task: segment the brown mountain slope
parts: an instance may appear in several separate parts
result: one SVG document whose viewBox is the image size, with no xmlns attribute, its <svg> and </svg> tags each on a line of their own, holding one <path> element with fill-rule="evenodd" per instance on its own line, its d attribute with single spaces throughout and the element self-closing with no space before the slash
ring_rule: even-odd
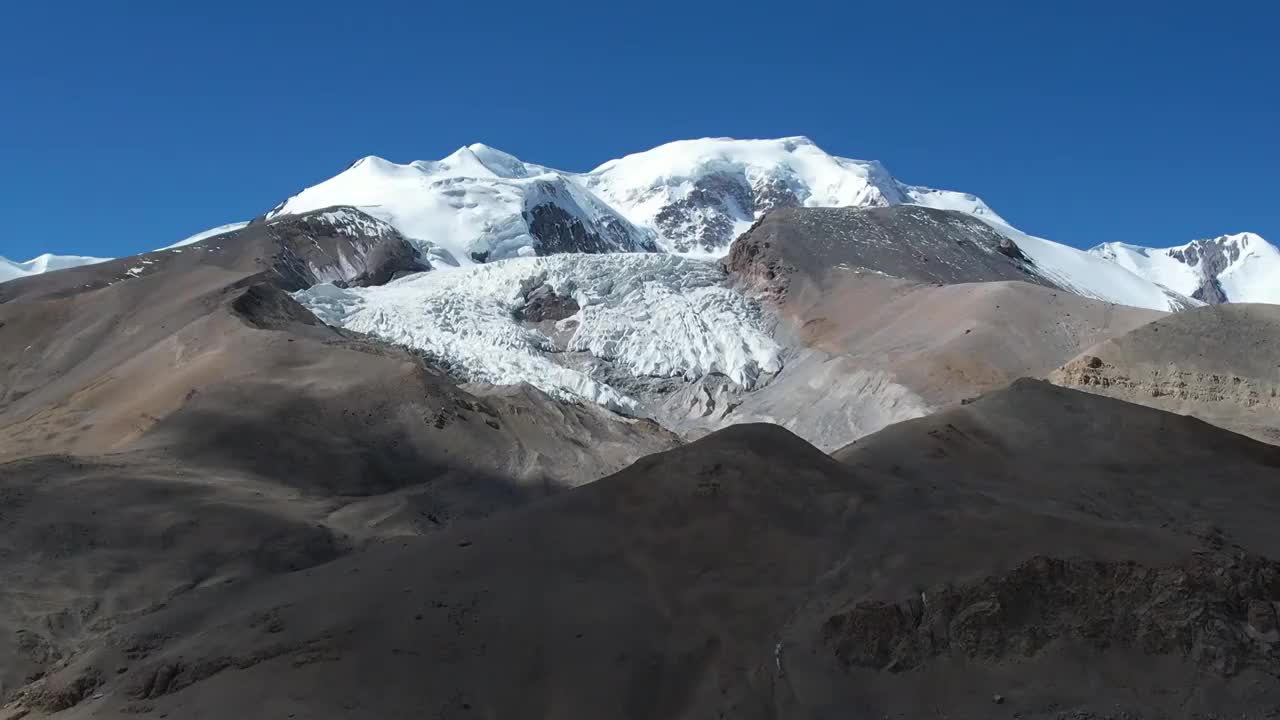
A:
<svg viewBox="0 0 1280 720">
<path fill-rule="evenodd" d="M 984 223 L 959 213 L 904 206 L 872 209 L 793 209 L 771 213 L 736 241 L 726 262 L 736 285 L 765 297 L 779 318 L 774 336 L 788 347 L 782 372 L 756 393 L 737 393 L 723 383 L 707 382 L 673 395 L 658 415 L 671 428 L 693 434 L 740 422 L 778 422 L 828 452 L 892 423 L 920 416 L 1006 385 L 1021 376 L 1044 376 L 1088 347 L 1161 317 L 1164 313 L 1094 301 L 1051 286 L 1017 248 Z"/>
<path fill-rule="evenodd" d="M 829 458 L 778 427 L 735 426 L 684 447 L 643 459 L 618 474 L 526 508 L 433 535 L 383 543 L 318 567 L 259 582 L 199 590 L 87 647 L 20 695 L 13 712 L 67 707 L 64 717 L 529 718 L 1131 717 L 1259 717 L 1280 699 L 1275 606 L 1280 600 L 1280 525 L 1280 451 L 1189 418 L 1024 380 L 966 406 L 888 428 Z"/>
<path fill-rule="evenodd" d="M 1267 442 L 1280 443 L 1280 315 L 1279 306 L 1256 304 L 1231 304 L 1199 308 L 1178 313 L 1092 347 L 1050 376 L 1055 383 L 1197 417 Z"/>
<path fill-rule="evenodd" d="M 196 588 L 243 582 L 321 563 L 377 538 L 430 532 L 596 479 L 648 453 L 673 447 L 677 439 L 650 422 L 622 419 L 599 408 L 561 404 L 530 388 L 487 398 L 468 393 L 413 354 L 321 325 L 285 293 L 339 266 L 354 283 L 374 271 L 374 255 L 394 256 L 409 248 L 366 228 L 341 228 L 328 235 L 298 217 L 207 240 L 199 245 L 0 285 L 0 521 L 0 699 L 125 620 L 147 613 Z"/>
</svg>

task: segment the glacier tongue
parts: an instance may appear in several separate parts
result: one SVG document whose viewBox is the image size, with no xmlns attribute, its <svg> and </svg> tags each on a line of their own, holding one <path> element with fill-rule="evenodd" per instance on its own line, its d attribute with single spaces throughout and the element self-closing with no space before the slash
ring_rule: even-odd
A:
<svg viewBox="0 0 1280 720">
<path fill-rule="evenodd" d="M 497 384 L 528 383 L 562 399 L 591 401 L 630 415 L 642 412 L 641 401 L 583 370 L 556 361 L 581 352 L 636 377 L 681 377 L 692 380 L 715 373 L 749 389 L 781 368 L 780 349 L 770 336 L 768 321 L 756 303 L 723 284 L 724 271 L 715 263 L 672 255 L 640 254 L 566 254 L 537 258 L 519 258 L 416 275 L 379 287 L 342 289 L 322 284 L 294 294 L 297 299 L 325 322 L 426 352 L 469 381 Z M 530 289 L 545 285 L 577 302 L 578 312 L 553 324 L 528 324 L 517 319 Z"/>
</svg>

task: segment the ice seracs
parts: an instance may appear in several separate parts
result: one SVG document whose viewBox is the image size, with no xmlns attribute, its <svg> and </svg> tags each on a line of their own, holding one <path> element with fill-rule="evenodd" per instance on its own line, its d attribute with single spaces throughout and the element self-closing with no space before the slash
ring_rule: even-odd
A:
<svg viewBox="0 0 1280 720">
<path fill-rule="evenodd" d="M 1092 248 L 1090 252 L 1150 281 L 1210 304 L 1237 302 L 1280 303 L 1280 250 L 1257 234 L 1245 232 L 1208 239 L 1199 239 L 1183 245 L 1164 248 L 1153 248 L 1118 242 L 1105 243 Z"/>
<path fill-rule="evenodd" d="M 540 258 L 515 258 L 483 265 L 439 270 L 396 281 L 382 287 L 343 289 L 323 283 L 294 295 L 325 323 L 361 332 L 423 351 L 469 381 L 497 384 L 529 383 L 561 399 L 585 400 L 631 414 L 642 412 L 641 402 L 624 386 L 651 377 L 697 378 L 716 373 L 750 389 L 781 368 L 780 347 L 770 338 L 768 321 L 754 301 L 723 284 L 725 272 L 718 264 L 666 254 L 566 254 Z M 543 287 L 558 296 L 572 299 L 576 312 L 553 321 L 531 322 L 521 314 L 531 290 Z"/>
</svg>

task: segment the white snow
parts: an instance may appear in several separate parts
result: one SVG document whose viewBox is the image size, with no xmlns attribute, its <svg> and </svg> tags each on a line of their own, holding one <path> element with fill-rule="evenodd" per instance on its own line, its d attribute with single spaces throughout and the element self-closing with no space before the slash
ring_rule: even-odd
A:
<svg viewBox="0 0 1280 720">
<path fill-rule="evenodd" d="M 780 369 L 780 351 L 757 304 L 722 284 L 724 273 L 716 264 L 667 254 L 623 253 L 598 255 L 568 254 L 534 258 L 515 258 L 483 265 L 446 269 L 413 276 L 381 287 L 340 289 L 326 283 L 294 294 L 324 322 L 429 352 L 473 381 L 500 384 L 527 382 L 559 398 L 588 400 L 622 412 L 636 412 L 638 402 L 620 389 L 577 368 L 558 364 L 553 357 L 579 352 L 608 362 L 634 376 L 696 378 L 717 372 L 748 388 Z M 562 351 L 551 336 L 513 319 L 526 291 L 544 284 L 577 301 L 580 311 L 555 325 L 567 337 Z"/>
<path fill-rule="evenodd" d="M 1255 233 L 1241 233 L 1222 237 L 1217 240 L 1236 244 L 1240 250 L 1240 256 L 1218 275 L 1219 283 L 1230 302 L 1250 302 L 1280 304 L 1280 250 Z"/>
<path fill-rule="evenodd" d="M 1216 278 L 1229 302 L 1252 302 L 1280 304 L 1280 250 L 1257 234 L 1245 232 L 1164 248 L 1152 248 L 1117 242 L 1107 243 L 1091 248 L 1090 253 L 1127 269 L 1151 281 L 1188 295 L 1200 287 L 1210 269 L 1204 266 L 1202 247 L 1218 246 L 1225 253 L 1235 252 L 1236 258 L 1217 273 Z M 1197 261 L 1192 265 L 1182 261 L 1174 253 L 1187 257 L 1193 249 Z"/>
<path fill-rule="evenodd" d="M 807 207 L 852 206 L 866 208 L 908 203 L 967 213 L 984 220 L 1020 245 L 1050 279 L 1083 295 L 1121 304 L 1169 310 L 1197 304 L 1181 296 L 1177 286 L 1167 290 L 1129 267 L 1019 231 L 973 194 L 903 184 L 892 177 L 881 163 L 831 156 L 804 136 L 767 140 L 739 140 L 718 138 L 678 141 L 610 161 L 586 173 L 564 172 L 528 163 L 480 143 L 464 147 L 444 159 L 399 165 L 376 157 L 366 157 L 341 174 L 288 199 L 272 216 L 350 204 L 388 222 L 431 256 L 465 266 L 473 263 L 472 252 L 491 260 L 535 254 L 537 241 L 531 236 L 525 212 L 539 203 L 554 202 L 593 229 L 611 223 L 621 224 L 637 240 L 653 239 L 661 250 L 712 260 L 727 253 L 728 241 L 706 249 L 694 237 L 704 228 L 727 222 L 732 238 L 746 230 L 777 198 Z M 707 203 L 699 199 L 699 188 L 711 183 L 722 201 Z M 669 217 L 673 206 L 684 215 L 673 223 Z"/>
<path fill-rule="evenodd" d="M 197 243 L 209 238 L 238 230 L 243 228 L 249 224 L 247 221 L 230 223 L 213 228 L 195 234 L 175 243 L 157 249 L 156 251 L 170 250 L 175 248 L 179 248 Z"/>
<path fill-rule="evenodd" d="M 714 259 L 727 253 L 729 243 L 776 203 L 816 207 L 839 206 L 873 207 L 908 203 L 963 212 L 980 218 L 1016 242 L 1050 280 L 1083 295 L 1121 304 L 1168 310 L 1199 304 L 1182 296 L 1188 293 L 1188 274 L 1153 254 L 1116 245 L 1113 257 L 1091 254 L 1014 229 L 976 195 L 904 184 L 893 178 L 881 163 L 829 155 L 806 137 L 790 137 L 770 140 L 699 139 L 674 142 L 605 163 L 586 173 L 566 172 L 532 164 L 483 144 L 469 145 L 440 160 L 397 164 L 372 156 L 359 160 L 345 171 L 286 200 L 268 214 L 272 218 L 338 206 L 353 206 L 394 227 L 439 267 L 537 255 L 539 241 L 530 233 L 530 210 L 550 203 L 619 250 L 634 251 L 656 248 L 695 258 Z M 1273 297 L 1265 259 L 1275 250 L 1263 241 L 1250 262 L 1223 274 L 1222 282 L 1250 298 Z M 174 249 L 243 227 L 241 222 L 202 232 L 164 249 Z M 0 278 L 15 272 L 0 265 Z"/>
<path fill-rule="evenodd" d="M 560 174 L 538 166 L 528 165 L 507 154 L 480 144 L 464 147 L 441 161 L 417 161 L 403 166 L 372 156 L 359 160 L 338 176 L 299 193 L 271 212 L 268 217 L 305 212 L 338 205 L 353 206 L 392 225 L 413 244 L 437 259 L 445 253 L 459 265 L 473 265 L 473 253 L 491 260 L 519 256 L 523 248 L 536 246 L 525 215 L 527 210 L 551 201 L 592 229 L 611 224 L 629 225 L 596 197 Z M 652 235 L 645 230 L 626 227 L 639 241 Z"/>
<path fill-rule="evenodd" d="M 24 262 L 15 262 L 0 256 L 0 282 L 6 281 L 37 274 L 108 261 L 111 258 L 104 258 L 84 256 L 56 255 L 46 253 Z"/>
<path fill-rule="evenodd" d="M 801 206 L 814 207 L 846 206 L 872 207 L 909 202 L 904 190 L 878 162 L 835 157 L 824 152 L 806 137 L 792 137 L 772 140 L 740 140 L 721 138 L 678 141 L 608 162 L 575 179 L 610 202 L 632 222 L 647 227 L 658 227 L 658 215 L 667 207 L 689 197 L 698 181 L 712 174 L 740 181 L 746 188 L 759 189 L 769 186 L 791 192 Z M 743 231 L 758 217 L 753 207 L 732 208 L 737 232 Z M 659 238 L 665 248 L 671 247 L 670 238 Z"/>
<path fill-rule="evenodd" d="M 1024 233 L 1003 223 L 986 219 L 990 225 L 1014 241 L 1033 262 L 1044 276 L 1061 286 L 1083 296 L 1123 305 L 1169 311 L 1175 311 L 1204 304 L 1142 277 L 1119 265 L 1085 251 Z"/>
<path fill-rule="evenodd" d="M 639 240 L 654 238 L 662 249 L 672 251 L 678 239 L 664 236 L 658 229 L 660 214 L 668 207 L 688 198 L 699 181 L 714 173 L 736 182 L 748 194 L 765 190 L 790 192 L 800 205 L 811 207 L 845 206 L 874 207 L 906 203 L 959 210 L 998 221 L 1002 219 L 980 199 L 970 194 L 904 185 L 895 180 L 879 162 L 830 156 L 804 136 L 769 140 L 702 139 L 673 142 L 606 163 L 587 173 L 566 172 L 524 162 L 513 156 L 482 144 L 468 145 L 439 161 L 417 161 L 402 165 L 372 156 L 359 160 L 341 174 L 289 198 L 269 215 L 296 214 L 336 205 L 351 205 L 388 222 L 414 243 L 442 247 L 464 265 L 471 264 L 471 253 L 489 253 L 490 260 L 518 256 L 521 249 L 536 246 L 523 213 L 541 202 L 554 202 L 591 227 L 610 222 L 623 224 Z M 735 236 L 746 229 L 768 208 L 728 207 Z M 727 245 L 710 250 L 694 249 L 687 254 L 721 257 L 729 250 Z"/>
<path fill-rule="evenodd" d="M 999 225 L 1012 226 L 1000 216 L 981 199 L 973 194 L 915 186 L 904 186 L 907 195 L 912 203 L 937 209 L 963 212 Z"/>
<path fill-rule="evenodd" d="M 1185 295 L 1190 295 L 1200 286 L 1200 275 L 1197 267 L 1191 266 L 1176 259 L 1169 254 L 1167 249 L 1156 249 L 1112 241 L 1088 250 L 1091 254 L 1114 263 L 1140 276 Z"/>
</svg>

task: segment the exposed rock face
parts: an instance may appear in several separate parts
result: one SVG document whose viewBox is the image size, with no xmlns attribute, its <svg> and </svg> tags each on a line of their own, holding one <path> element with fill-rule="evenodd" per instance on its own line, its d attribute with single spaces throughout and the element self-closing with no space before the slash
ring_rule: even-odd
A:
<svg viewBox="0 0 1280 720">
<path fill-rule="evenodd" d="M 733 230 L 735 223 L 755 215 L 755 197 L 744 177 L 717 172 L 698 178 L 688 195 L 663 207 L 655 218 L 658 229 L 666 237 L 673 240 L 675 249 L 682 252 L 700 249 L 708 251 L 723 247 L 733 240 Z"/>
<path fill-rule="evenodd" d="M 1199 265 L 1201 284 L 1192 294 L 1194 298 L 1213 304 L 1226 303 L 1228 299 L 1217 277 L 1224 270 L 1239 258 L 1240 248 L 1238 244 L 1224 241 L 1225 237 L 1212 240 L 1198 240 L 1184 247 L 1169 250 L 1168 255 L 1192 267 Z"/>
<path fill-rule="evenodd" d="M 242 232 L 265 231 L 281 247 L 275 263 L 287 289 L 300 289 L 322 282 L 331 282 L 342 287 L 383 285 L 400 274 L 430 270 L 430 264 L 390 225 L 353 208 L 337 207 L 252 224 Z M 229 242 L 224 234 L 217 242 Z"/>
<path fill-rule="evenodd" d="M 1280 306 L 1232 303 L 1198 308 L 1177 313 L 1091 348 L 1048 376 L 1058 384 L 1198 417 L 1267 442 L 1280 442 L 1280 369 L 1275 358 L 1280 357 Z"/>
<path fill-rule="evenodd" d="M 562 320 L 572 316 L 580 310 L 579 304 L 570 296 L 557 294 L 552 287 L 544 283 L 526 292 L 524 296 L 525 302 L 524 306 L 518 309 L 518 320 L 534 323 Z"/>
<path fill-rule="evenodd" d="M 775 211 L 753 226 L 732 247 L 726 264 L 745 284 L 775 297 L 783 295 L 796 276 L 816 277 L 836 269 L 863 269 L 914 281 L 947 284 L 1003 280 L 1021 280 L 1050 287 L 1057 287 L 1038 273 L 1036 267 L 1014 242 L 982 221 L 959 212 L 907 205 L 882 208 L 798 208 Z"/>
<path fill-rule="evenodd" d="M 1124 369 L 1107 363 L 1095 356 L 1086 356 L 1067 364 L 1053 375 L 1054 381 L 1068 387 L 1140 400 L 1144 398 L 1165 398 L 1194 403 L 1224 403 L 1244 409 L 1263 409 L 1280 411 L 1279 384 L 1262 382 L 1257 379 L 1227 373 L 1199 372 L 1191 370 L 1181 370 L 1174 366 L 1145 368 L 1145 372 L 1131 374 Z"/>
<path fill-rule="evenodd" d="M 752 182 L 742 173 L 719 172 L 698 176 L 687 194 L 664 205 L 655 216 L 655 224 L 660 233 L 672 244 L 672 249 L 681 252 L 698 251 L 713 252 L 728 247 L 735 239 L 738 229 L 773 210 L 798 207 L 801 203 L 795 192 L 781 177 L 761 177 Z"/>
<path fill-rule="evenodd" d="M 530 233 L 537 241 L 537 254 L 542 255 L 561 253 L 599 253 L 632 251 L 636 250 L 653 251 L 657 249 L 650 237 L 632 237 L 632 229 L 611 215 L 600 218 L 594 230 L 587 227 L 580 219 L 554 203 L 542 203 L 525 211 L 525 219 L 528 224 Z M 483 259 L 487 261 L 487 253 Z"/>
<path fill-rule="evenodd" d="M 1251 668 L 1280 677 L 1280 633 L 1277 629 L 1277 610 L 1280 606 L 1280 563 L 1254 556 L 1221 552 L 1198 554 L 1182 566 L 1153 568 L 1134 563 L 1034 557 L 1005 575 L 990 577 L 973 584 L 937 586 L 898 604 L 868 601 L 828 618 L 822 631 L 841 664 L 897 673 L 913 670 L 934 658 L 945 657 L 992 662 L 1033 657 L 1060 640 L 1076 641 L 1101 652 L 1113 648 L 1137 649 L 1148 655 L 1174 655 L 1191 661 L 1217 675 L 1229 677 Z"/>
</svg>

